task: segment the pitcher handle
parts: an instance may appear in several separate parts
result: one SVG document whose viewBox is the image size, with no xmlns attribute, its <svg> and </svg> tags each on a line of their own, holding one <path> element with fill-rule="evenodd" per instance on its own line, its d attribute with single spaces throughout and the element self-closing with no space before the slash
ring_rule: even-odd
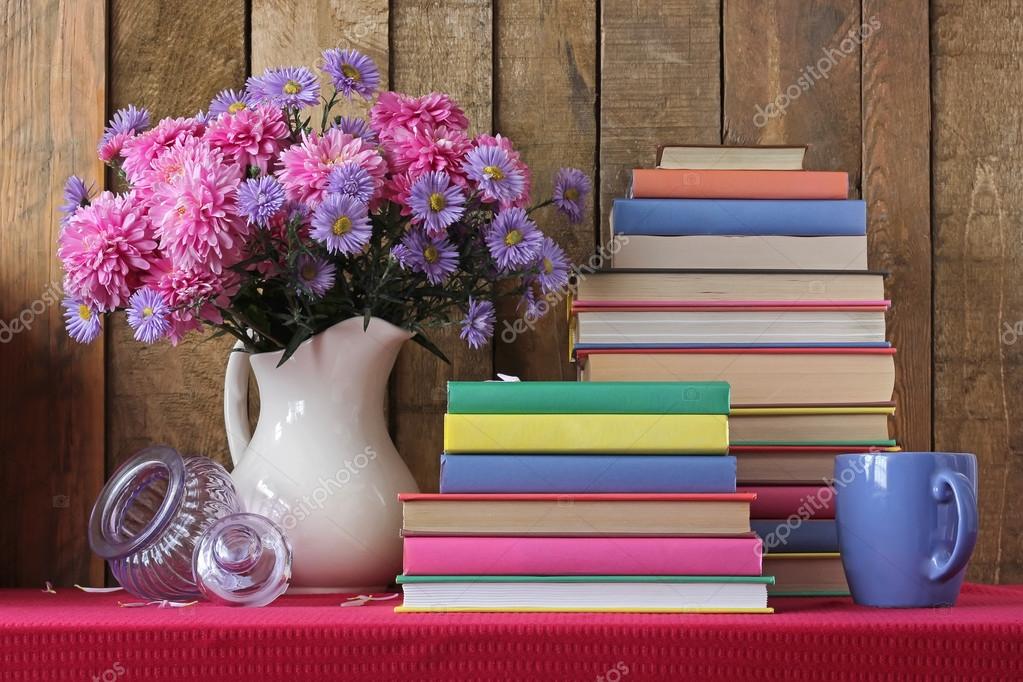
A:
<svg viewBox="0 0 1023 682">
<path fill-rule="evenodd" d="M 252 437 L 251 427 L 248 417 L 248 385 L 250 366 L 250 354 L 243 350 L 244 345 L 239 341 L 230 352 L 226 369 L 224 389 L 224 414 L 228 445 L 233 465 L 237 468 Z"/>
<path fill-rule="evenodd" d="M 936 581 L 943 581 L 960 572 L 967 564 L 975 546 L 978 534 L 978 516 L 976 498 L 972 485 L 967 477 L 961 473 L 942 468 L 935 473 L 932 479 L 932 496 L 939 502 L 948 502 L 951 497 L 956 507 L 957 521 L 957 528 L 952 550 L 946 559 L 936 554 L 932 555 L 928 568 L 929 579 Z"/>
</svg>

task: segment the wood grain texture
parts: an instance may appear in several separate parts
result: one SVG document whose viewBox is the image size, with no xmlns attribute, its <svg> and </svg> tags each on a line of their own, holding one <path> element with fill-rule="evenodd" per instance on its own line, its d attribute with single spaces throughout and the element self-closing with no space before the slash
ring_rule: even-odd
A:
<svg viewBox="0 0 1023 682">
<path fill-rule="evenodd" d="M 1018 180 L 1023 172 L 1023 151 L 1012 139 L 1022 124 L 1023 74 L 1019 47 L 1023 42 L 1023 17 L 1016 3 L 939 0 L 931 4 L 932 49 L 934 272 L 934 439 L 936 449 L 976 453 L 980 465 L 979 499 L 981 532 L 968 576 L 975 580 L 1014 583 L 1023 581 L 1023 400 L 1023 289 L 1019 286 L 1023 271 L 1023 190 Z"/>
<path fill-rule="evenodd" d="M 495 45 L 496 63 L 494 102 L 495 130 L 512 139 L 533 171 L 533 201 L 550 197 L 556 172 L 563 167 L 575 167 L 596 178 L 596 51 L 597 13 L 595 0 L 510 0 L 497 4 Z M 499 328 L 495 337 L 495 370 L 530 380 L 575 379 L 575 365 L 569 361 L 565 291 L 548 295 L 550 311 L 540 320 L 524 317 L 516 298 L 503 298 L 498 305 Z M 592 198 L 580 223 L 573 224 L 550 206 L 535 214 L 542 230 L 560 243 L 574 264 L 587 264 L 595 251 L 595 227 Z"/>
<path fill-rule="evenodd" d="M 860 0 L 723 0 L 724 119 L 723 142 L 734 144 L 809 144 L 805 168 L 848 171 L 851 197 L 860 197 L 861 141 L 860 82 L 860 43 L 849 36 L 857 34 L 860 26 Z"/>
<path fill-rule="evenodd" d="M 906 450 L 929 450 L 931 446 L 931 295 L 930 146 L 929 29 L 928 6 L 923 2 L 890 3 L 883 0 L 863 0 L 862 22 L 868 34 L 862 42 L 863 196 L 867 202 L 869 255 L 870 268 L 890 272 L 885 281 L 887 296 L 892 301 L 887 338 L 897 348 L 895 401 L 898 407 L 892 432 Z"/>
<path fill-rule="evenodd" d="M 492 125 L 492 7 L 484 0 L 395 0 L 391 4 L 392 79 L 394 89 L 414 96 L 436 91 L 447 92 L 463 106 L 472 124 L 471 133 L 490 132 Z M 457 323 L 444 330 L 435 330 L 429 336 L 445 353 L 452 363 L 447 365 L 417 345 L 408 342 L 399 356 L 390 386 L 389 401 L 391 428 L 395 443 L 423 491 L 436 491 L 439 484 L 439 462 L 442 449 L 443 415 L 446 408 L 446 380 L 482 380 L 492 377 L 492 350 L 489 346 L 474 352 L 457 338 Z"/>
<path fill-rule="evenodd" d="M 713 0 L 637 0 L 633 2 L 601 2 L 600 136 L 599 149 L 600 177 L 599 190 L 601 242 L 606 244 L 609 233 L 608 219 L 612 198 L 626 196 L 633 168 L 654 165 L 658 145 L 675 143 L 716 144 L 721 142 L 720 117 L 720 3 Z"/>
<path fill-rule="evenodd" d="M 130 103 L 149 108 L 154 118 L 189 115 L 207 107 L 212 97 L 224 87 L 242 88 L 246 74 L 245 35 L 245 2 L 236 0 L 212 3 L 192 0 L 170 3 L 157 1 L 111 0 L 109 75 L 111 112 Z M 153 442 L 167 443 L 189 453 L 204 454 L 224 463 L 229 461 L 223 422 L 223 374 L 231 342 L 227 337 L 213 340 L 195 334 L 175 348 L 163 343 L 148 347 L 135 341 L 122 314 L 112 315 L 108 329 L 107 392 L 108 427 L 107 454 L 110 469 L 138 449 Z"/>
<path fill-rule="evenodd" d="M 45 580 L 67 587 L 76 582 L 100 584 L 103 564 L 89 552 L 86 535 L 88 515 L 104 479 L 103 339 L 85 347 L 67 338 L 62 318 L 61 267 L 53 252 L 59 232 L 61 194 L 65 178 L 74 173 L 101 189 L 104 170 L 95 155 L 95 142 L 103 130 L 105 90 L 105 8 L 102 0 L 67 2 L 7 1 L 0 10 L 0 137 L 4 150 L 0 184 L 0 383 L 4 388 L 0 406 L 0 439 L 5 449 L 0 461 L 0 493 L 5 502 L 4 520 L 0 525 L 0 586 L 42 586 Z"/>
</svg>

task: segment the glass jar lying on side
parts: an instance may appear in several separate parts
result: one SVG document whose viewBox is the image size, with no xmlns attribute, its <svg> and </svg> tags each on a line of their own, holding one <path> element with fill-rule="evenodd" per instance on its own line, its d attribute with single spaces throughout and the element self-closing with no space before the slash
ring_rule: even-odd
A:
<svg viewBox="0 0 1023 682">
<path fill-rule="evenodd" d="M 119 467 L 102 490 L 89 519 L 89 541 L 93 551 L 106 560 L 119 584 L 132 594 L 150 600 L 188 600 L 203 597 L 217 603 L 259 606 L 269 603 L 286 590 L 290 580 L 291 547 L 280 528 L 264 517 L 243 513 L 229 474 L 222 466 L 205 457 L 184 457 L 168 446 L 152 446 L 141 451 Z"/>
</svg>

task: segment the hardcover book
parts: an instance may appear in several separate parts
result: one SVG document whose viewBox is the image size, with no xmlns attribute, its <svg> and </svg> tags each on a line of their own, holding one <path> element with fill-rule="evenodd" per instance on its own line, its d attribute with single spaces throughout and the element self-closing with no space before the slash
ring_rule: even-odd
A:
<svg viewBox="0 0 1023 682">
<path fill-rule="evenodd" d="M 848 176 L 846 172 L 824 171 L 800 171 L 699 169 L 633 169 L 631 196 L 635 198 L 752 199 L 772 199 L 837 200 L 846 199 L 848 195 Z"/>
<path fill-rule="evenodd" d="M 849 590 L 839 553 L 771 553 L 764 555 L 764 574 L 774 578 L 774 583 L 767 589 L 770 596 L 849 596 Z"/>
<path fill-rule="evenodd" d="M 807 146 L 743 145 L 666 145 L 658 149 L 657 162 L 658 168 L 704 169 L 754 169 L 777 170 L 801 170 Z"/>
<path fill-rule="evenodd" d="M 829 236 L 811 237 L 789 236 L 721 236 L 711 235 L 665 236 L 630 235 L 627 240 L 620 240 L 611 255 L 612 268 L 681 269 L 743 269 L 768 271 L 781 269 L 794 270 L 835 270 L 866 271 L 868 249 L 866 236 Z"/>
<path fill-rule="evenodd" d="M 892 446 L 889 435 L 889 419 L 895 412 L 894 405 L 884 406 L 807 407 L 751 407 L 737 408 L 732 411 L 729 422 L 731 445 L 751 445 L 759 443 L 781 443 L 789 445 L 847 445 L 856 443 L 881 446 Z"/>
<path fill-rule="evenodd" d="M 738 486 L 737 491 L 756 495 L 750 510 L 751 518 L 760 519 L 773 519 L 795 517 L 805 519 L 835 519 L 835 491 L 828 486 L 801 486 L 776 485 L 772 486 Z"/>
<path fill-rule="evenodd" d="M 835 553 L 839 551 L 835 520 L 822 520 L 758 519 L 751 521 L 752 530 L 763 540 L 764 553 Z"/>
<path fill-rule="evenodd" d="M 848 453 L 856 449 L 845 446 L 756 446 L 730 445 L 729 452 L 736 458 L 736 475 L 738 484 L 751 486 L 776 484 L 817 485 L 832 480 L 834 473 L 834 459 L 837 454 Z M 887 452 L 900 451 L 899 447 L 885 447 L 872 449 Z"/>
</svg>

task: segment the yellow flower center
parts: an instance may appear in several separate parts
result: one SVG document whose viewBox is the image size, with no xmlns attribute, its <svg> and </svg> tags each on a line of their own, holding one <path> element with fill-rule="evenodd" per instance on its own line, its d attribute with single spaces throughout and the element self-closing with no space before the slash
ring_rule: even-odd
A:
<svg viewBox="0 0 1023 682">
<path fill-rule="evenodd" d="M 573 202 L 579 200 L 579 193 L 578 188 L 570 187 L 563 192 L 563 197 L 568 200 Z"/>
<path fill-rule="evenodd" d="M 239 111 L 246 109 L 246 103 L 239 101 L 233 103 L 229 105 L 227 109 L 228 113 L 233 114 Z"/>
<path fill-rule="evenodd" d="M 551 260 L 544 257 L 542 266 L 545 273 L 548 274 L 552 273 L 554 269 L 554 266 Z"/>
<path fill-rule="evenodd" d="M 509 231 L 504 238 L 504 242 L 506 246 L 514 246 L 522 242 L 523 238 L 522 232 L 517 229 Z"/>
<path fill-rule="evenodd" d="M 431 211 L 438 212 L 442 211 L 446 206 L 446 200 L 443 194 L 434 192 L 429 197 L 429 206 Z"/>
<path fill-rule="evenodd" d="M 302 268 L 300 273 L 302 278 L 307 281 L 311 281 L 315 279 L 316 273 L 316 268 L 312 264 L 308 264 Z"/>
<path fill-rule="evenodd" d="M 294 80 L 289 79 L 283 87 L 283 92 L 288 95 L 293 95 L 297 94 L 301 91 L 301 87 L 299 83 Z"/>
<path fill-rule="evenodd" d="M 176 211 L 179 216 L 184 216 L 186 212 L 186 208 L 182 203 L 182 205 L 177 206 Z"/>
<path fill-rule="evenodd" d="M 86 305 L 80 304 L 78 308 L 78 313 L 80 318 L 87 321 L 91 319 L 92 315 L 91 309 Z"/>
<path fill-rule="evenodd" d="M 332 226 L 332 233 L 337 236 L 342 236 L 348 233 L 352 230 L 352 220 L 347 216 L 341 216 L 336 219 Z"/>
<path fill-rule="evenodd" d="M 341 66 L 341 71 L 344 76 L 353 80 L 357 82 L 361 81 L 361 73 L 354 67 L 350 64 L 345 64 Z"/>
<path fill-rule="evenodd" d="M 429 245 L 424 249 L 423 254 L 424 258 L 428 263 L 432 264 L 436 262 L 439 258 L 439 254 L 437 249 L 433 245 Z"/>
<path fill-rule="evenodd" d="M 483 170 L 484 175 L 494 180 L 500 181 L 504 179 L 505 175 L 501 169 L 498 166 L 490 165 L 484 167 Z"/>
<path fill-rule="evenodd" d="M 154 312 L 153 308 L 149 306 L 147 306 L 143 308 L 142 313 L 143 317 L 144 317 L 148 318 L 153 316 Z"/>
</svg>

